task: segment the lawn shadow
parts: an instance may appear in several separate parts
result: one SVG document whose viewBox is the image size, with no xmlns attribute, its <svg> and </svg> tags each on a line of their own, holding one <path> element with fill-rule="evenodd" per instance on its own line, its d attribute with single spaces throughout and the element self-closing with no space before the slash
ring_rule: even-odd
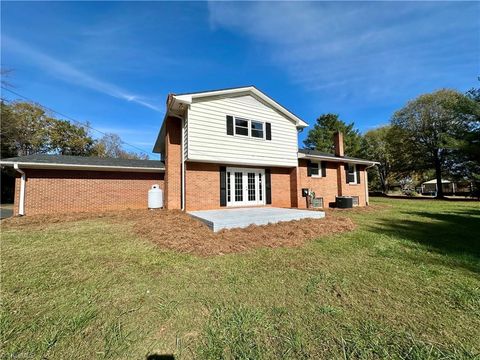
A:
<svg viewBox="0 0 480 360">
<path fill-rule="evenodd" d="M 147 355 L 146 360 L 173 360 L 175 359 L 174 355 L 170 354 L 149 354 L 151 355 Z"/>
<path fill-rule="evenodd" d="M 452 211 L 446 213 L 436 213 L 425 211 L 416 211 L 402 212 L 402 215 L 412 216 L 412 218 L 420 218 L 420 220 L 400 219 L 381 219 L 374 225 L 370 226 L 375 232 L 398 237 L 419 244 L 423 245 L 432 251 L 442 254 L 450 256 L 451 260 L 455 260 L 460 262 L 471 271 L 480 272 L 480 209 Z"/>
</svg>

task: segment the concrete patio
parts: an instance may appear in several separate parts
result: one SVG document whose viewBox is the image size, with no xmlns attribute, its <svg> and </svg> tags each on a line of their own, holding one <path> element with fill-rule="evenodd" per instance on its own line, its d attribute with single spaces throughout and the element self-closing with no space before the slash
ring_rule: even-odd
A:
<svg viewBox="0 0 480 360">
<path fill-rule="evenodd" d="M 320 211 L 316 211 L 293 209 L 269 207 L 255 207 L 253 208 L 235 208 L 216 210 L 190 211 L 189 215 L 205 223 L 211 229 L 215 232 L 223 229 L 240 228 L 245 228 L 252 224 L 259 225 L 265 225 L 270 223 L 274 223 L 311 218 L 316 219 L 320 219 L 325 217 L 325 213 Z"/>
</svg>

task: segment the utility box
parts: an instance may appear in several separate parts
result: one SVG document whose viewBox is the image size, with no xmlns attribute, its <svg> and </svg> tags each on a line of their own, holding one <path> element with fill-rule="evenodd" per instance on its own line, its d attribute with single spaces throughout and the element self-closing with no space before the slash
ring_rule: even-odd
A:
<svg viewBox="0 0 480 360">
<path fill-rule="evenodd" d="M 336 198 L 336 207 L 339 208 L 353 208 L 353 198 L 348 196 L 339 196 L 337 197 Z"/>
</svg>

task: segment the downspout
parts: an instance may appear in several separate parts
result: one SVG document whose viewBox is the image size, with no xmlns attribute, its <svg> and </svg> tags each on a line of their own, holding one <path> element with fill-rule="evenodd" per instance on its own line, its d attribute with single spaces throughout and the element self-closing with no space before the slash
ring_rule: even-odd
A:
<svg viewBox="0 0 480 360">
<path fill-rule="evenodd" d="M 185 209 L 185 152 L 184 148 L 185 144 L 184 145 L 185 120 L 183 116 L 182 119 L 181 140 L 181 210 L 184 211 Z M 188 116 L 188 111 L 187 114 Z"/>
<path fill-rule="evenodd" d="M 19 195 L 19 207 L 18 214 L 21 216 L 25 215 L 24 203 L 25 201 L 25 194 L 26 176 L 25 172 L 19 168 L 18 163 L 14 163 L 14 168 L 17 172 L 21 174 L 20 197 Z"/>
<path fill-rule="evenodd" d="M 374 167 L 377 164 L 373 164 L 371 165 L 366 167 L 365 170 L 365 188 L 366 204 L 368 207 L 369 203 L 369 199 L 368 182 L 368 175 L 367 170 L 370 168 Z"/>
</svg>

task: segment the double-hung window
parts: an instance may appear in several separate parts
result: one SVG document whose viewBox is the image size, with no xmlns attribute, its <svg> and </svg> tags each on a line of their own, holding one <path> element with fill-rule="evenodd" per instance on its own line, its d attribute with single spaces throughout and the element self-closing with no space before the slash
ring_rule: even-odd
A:
<svg viewBox="0 0 480 360">
<path fill-rule="evenodd" d="M 321 177 L 320 168 L 320 163 L 318 162 L 313 162 L 313 161 L 309 164 L 310 168 L 310 173 L 312 177 Z"/>
<path fill-rule="evenodd" d="M 356 184 L 357 182 L 357 178 L 356 165 L 354 164 L 348 164 L 348 170 L 347 174 L 348 178 L 348 183 L 352 183 Z"/>
<path fill-rule="evenodd" d="M 264 139 L 264 123 L 262 122 L 235 117 L 235 135 L 245 136 L 260 139 Z"/>
<path fill-rule="evenodd" d="M 263 122 L 253 121 L 253 119 L 250 123 L 251 133 L 251 137 L 264 139 L 264 124 Z"/>
<path fill-rule="evenodd" d="M 322 161 L 314 160 L 309 160 L 308 163 L 307 175 L 313 177 L 326 177 L 326 163 Z"/>
<path fill-rule="evenodd" d="M 249 120 L 240 118 L 235 118 L 235 135 L 249 136 Z"/>
</svg>

